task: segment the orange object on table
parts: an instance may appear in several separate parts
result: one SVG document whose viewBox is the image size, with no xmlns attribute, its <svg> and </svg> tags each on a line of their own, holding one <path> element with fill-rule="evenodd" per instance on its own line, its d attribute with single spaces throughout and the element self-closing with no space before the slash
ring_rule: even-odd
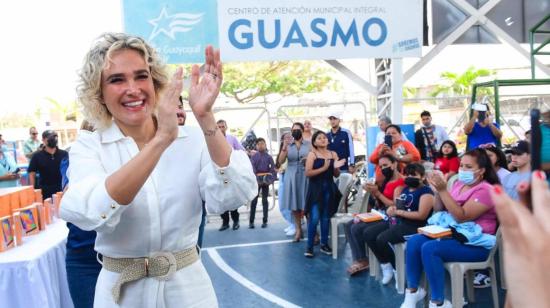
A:
<svg viewBox="0 0 550 308">
<path fill-rule="evenodd" d="M 0 188 L 0 197 L 4 197 L 6 196 L 9 198 L 10 216 L 16 209 L 27 206 L 33 203 L 34 196 L 30 201 L 29 198 L 29 191 L 34 189 L 30 186 L 20 186 L 22 187 Z M 6 210 L 3 207 L 0 211 Z M 26 194 L 23 197 L 22 194 Z"/>
<path fill-rule="evenodd" d="M 14 229 L 15 237 L 16 241 L 16 245 L 19 246 L 23 244 L 22 237 L 23 233 L 21 221 L 19 212 L 15 212 L 12 217 L 13 217 Z"/>
<path fill-rule="evenodd" d="M 43 205 L 44 205 L 46 222 L 47 224 L 51 224 L 52 222 L 52 214 L 53 216 L 52 209 L 52 202 L 51 198 L 47 198 L 46 200 L 45 198 Z"/>
<path fill-rule="evenodd" d="M 47 222 L 46 221 L 45 213 L 45 209 L 43 204 L 38 202 L 33 204 L 36 206 L 38 214 L 38 218 L 39 230 L 42 231 L 46 229 Z"/>
<path fill-rule="evenodd" d="M 37 205 L 33 203 L 33 205 L 18 209 L 16 210 L 20 213 L 19 216 L 22 228 L 22 235 L 26 236 L 38 233 L 40 231 L 39 226 L 39 217 Z"/>
<path fill-rule="evenodd" d="M 15 246 L 15 242 L 14 229 L 13 220 L 12 216 L 4 216 L 0 218 L 0 252 L 7 250 Z"/>
<path fill-rule="evenodd" d="M 42 190 L 40 189 L 34 189 L 34 201 L 37 202 L 43 203 Z"/>
<path fill-rule="evenodd" d="M 11 215 L 10 200 L 10 196 L 8 195 L 0 195 L 0 217 L 8 216 Z"/>
</svg>

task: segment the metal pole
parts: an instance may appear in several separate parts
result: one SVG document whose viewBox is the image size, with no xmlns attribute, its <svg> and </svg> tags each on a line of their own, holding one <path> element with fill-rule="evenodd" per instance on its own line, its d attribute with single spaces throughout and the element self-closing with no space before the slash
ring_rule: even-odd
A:
<svg viewBox="0 0 550 308">
<path fill-rule="evenodd" d="M 403 80 L 404 82 L 403 73 L 403 63 L 401 58 L 392 58 L 391 67 L 391 92 L 392 96 L 391 103 L 391 119 L 394 124 L 402 124 L 403 118 Z"/>
</svg>

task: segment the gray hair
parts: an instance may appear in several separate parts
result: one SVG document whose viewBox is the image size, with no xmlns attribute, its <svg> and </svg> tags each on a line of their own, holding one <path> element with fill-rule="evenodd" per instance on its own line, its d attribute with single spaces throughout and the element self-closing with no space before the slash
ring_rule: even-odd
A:
<svg viewBox="0 0 550 308">
<path fill-rule="evenodd" d="M 392 122 L 390 118 L 391 117 L 389 117 L 386 115 L 382 115 L 377 118 L 381 121 L 383 121 L 388 124 L 392 124 Z"/>
</svg>

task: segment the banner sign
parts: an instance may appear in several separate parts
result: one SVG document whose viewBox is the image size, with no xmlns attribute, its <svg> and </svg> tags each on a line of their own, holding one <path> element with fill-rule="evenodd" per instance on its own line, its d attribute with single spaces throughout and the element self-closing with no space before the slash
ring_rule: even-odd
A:
<svg viewBox="0 0 550 308">
<path fill-rule="evenodd" d="M 140 36 L 149 42 L 164 58 L 167 63 L 204 62 L 204 50 L 207 45 L 218 46 L 218 28 L 217 21 L 216 0 L 166 0 L 162 1 L 142 0 L 122 0 L 123 10 L 123 17 L 125 32 Z"/>
<path fill-rule="evenodd" d="M 122 0 L 125 31 L 142 37 L 152 44 L 164 57 L 168 63 L 202 62 L 204 58 L 204 48 L 209 44 L 220 47 L 223 61 L 259 61 L 317 59 L 421 57 L 423 0 L 341 0 L 337 2 L 330 0 L 278 0 L 274 1 L 258 0 L 167 0 L 160 1 L 146 0 Z"/>
<path fill-rule="evenodd" d="M 423 0 L 341 0 L 337 2 L 330 0 L 285 0 L 269 1 L 247 0 L 218 0 L 218 15 L 220 46 L 222 57 L 225 61 L 246 61 L 312 59 L 371 58 L 382 58 L 421 57 Z"/>
</svg>

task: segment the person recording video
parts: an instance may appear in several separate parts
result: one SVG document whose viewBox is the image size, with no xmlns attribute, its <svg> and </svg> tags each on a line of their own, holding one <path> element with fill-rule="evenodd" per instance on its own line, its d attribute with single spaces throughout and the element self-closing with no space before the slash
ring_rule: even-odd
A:
<svg viewBox="0 0 550 308">
<path fill-rule="evenodd" d="M 485 145 L 490 144 L 497 145 L 503 134 L 498 123 L 493 118 L 488 104 L 484 103 L 474 103 L 472 106 L 473 112 L 470 119 L 464 127 L 464 131 L 467 136 L 467 150 L 471 150 L 477 148 L 481 145 Z"/>
</svg>

